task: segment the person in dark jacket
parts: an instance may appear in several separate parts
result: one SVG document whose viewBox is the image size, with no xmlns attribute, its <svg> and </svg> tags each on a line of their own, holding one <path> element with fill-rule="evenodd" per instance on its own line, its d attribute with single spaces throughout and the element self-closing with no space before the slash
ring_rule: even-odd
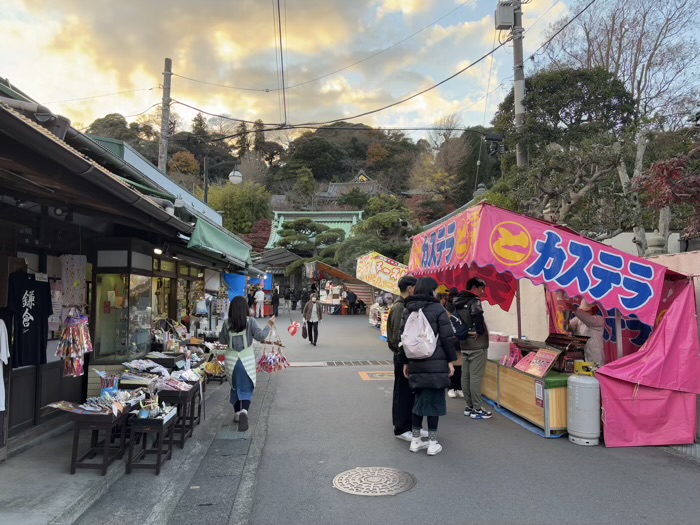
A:
<svg viewBox="0 0 700 525">
<path fill-rule="evenodd" d="M 412 412 L 412 439 L 409 451 L 416 452 L 427 448 L 428 455 L 436 455 L 443 449 L 437 440 L 439 416 L 446 415 L 445 389 L 450 387 L 450 378 L 454 371 L 452 363 L 457 357 L 450 340 L 454 337 L 454 331 L 447 312 L 437 299 L 438 282 L 428 277 L 417 280 L 413 296 L 406 301 L 401 326 L 402 333 L 409 315 L 421 309 L 437 338 L 437 345 L 432 356 L 419 360 L 407 358 L 402 349 L 399 353 L 399 360 L 403 365 L 403 372 L 415 394 L 415 400 Z M 423 416 L 427 416 L 428 430 L 428 442 L 421 441 L 421 432 Z"/>
<path fill-rule="evenodd" d="M 487 419 L 492 417 L 492 413 L 484 409 L 481 392 L 483 379 L 485 375 L 489 342 L 489 335 L 485 320 L 480 298 L 484 293 L 486 284 L 481 278 L 471 278 L 467 283 L 467 290 L 460 292 L 453 303 L 460 318 L 470 329 L 470 335 L 464 340 L 460 342 L 462 357 L 462 389 L 466 404 L 464 415 L 474 419 Z"/>
<path fill-rule="evenodd" d="M 305 310 L 306 305 L 309 301 L 310 299 L 310 295 L 309 291 L 305 288 L 303 288 L 300 298 L 301 304 L 301 309 L 303 313 Z"/>
<path fill-rule="evenodd" d="M 387 340 L 389 348 L 394 355 L 393 359 L 394 365 L 394 380 L 392 406 L 392 417 L 395 437 L 408 442 L 412 441 L 412 411 L 415 399 L 407 379 L 403 373 L 403 364 L 399 361 L 400 345 L 400 331 L 406 300 L 412 296 L 417 279 L 409 274 L 401 278 L 398 282 L 400 297 L 394 304 L 389 312 L 387 324 Z M 425 434 L 421 437 L 428 437 L 427 431 Z"/>
<path fill-rule="evenodd" d="M 279 291 L 275 287 L 272 293 L 271 304 L 273 308 L 273 314 L 276 318 L 278 315 L 280 300 Z"/>
<path fill-rule="evenodd" d="M 461 384 L 462 368 L 461 346 L 460 342 L 455 335 L 452 340 L 452 343 L 457 355 L 457 359 L 453 363 L 455 371 L 451 378 L 451 385 L 447 392 L 448 397 L 453 398 L 464 398 Z M 453 320 L 453 316 L 456 316 L 456 310 L 452 301 L 448 300 L 444 306 L 449 315 L 454 329 L 456 320 Z"/>
<path fill-rule="evenodd" d="M 296 288 L 295 288 L 291 290 L 290 297 L 292 308 L 292 310 L 296 310 L 298 301 L 299 300 L 298 295 Z"/>
</svg>

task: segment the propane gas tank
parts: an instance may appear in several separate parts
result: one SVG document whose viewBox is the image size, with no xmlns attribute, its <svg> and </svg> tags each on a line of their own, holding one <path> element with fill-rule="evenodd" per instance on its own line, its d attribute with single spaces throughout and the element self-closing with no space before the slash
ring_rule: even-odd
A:
<svg viewBox="0 0 700 525">
<path fill-rule="evenodd" d="M 601 430 L 601 415 L 600 384 L 596 378 L 583 375 L 571 375 L 568 380 L 568 400 L 567 429 L 569 436 L 569 441 L 575 444 L 587 446 L 598 446 Z"/>
</svg>

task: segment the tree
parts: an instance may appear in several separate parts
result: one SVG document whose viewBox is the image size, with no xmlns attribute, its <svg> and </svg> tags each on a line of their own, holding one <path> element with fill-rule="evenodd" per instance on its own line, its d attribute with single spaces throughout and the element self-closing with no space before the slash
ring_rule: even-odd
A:
<svg viewBox="0 0 700 525">
<path fill-rule="evenodd" d="M 259 119 L 255 121 L 253 127 L 254 131 L 253 144 L 253 150 L 256 152 L 260 152 L 263 150 L 265 143 L 264 125 L 263 120 Z"/>
<path fill-rule="evenodd" d="M 243 239 L 252 246 L 252 250 L 256 253 L 262 253 L 270 238 L 272 220 L 264 218 L 257 221 L 253 226 L 250 233 L 242 235 Z"/>
<path fill-rule="evenodd" d="M 209 192 L 209 203 L 212 208 L 222 211 L 224 227 L 237 234 L 247 234 L 251 232 L 254 224 L 262 219 L 271 218 L 271 194 L 260 184 L 249 182 L 235 185 L 227 183 L 210 187 Z"/>
<path fill-rule="evenodd" d="M 695 37 L 696 33 L 693 23 L 687 23 L 695 16 L 695 4 L 689 0 L 672 0 L 661 2 L 654 0 L 606 0 L 585 11 L 557 36 L 547 48 L 549 63 L 554 67 L 600 67 L 610 72 L 622 81 L 636 102 L 636 112 L 641 120 L 638 128 L 628 130 L 637 147 L 630 162 L 621 161 L 618 174 L 627 203 L 634 212 L 634 233 L 639 255 L 644 255 L 646 248 L 646 237 L 640 200 L 634 181 L 641 176 L 649 163 L 645 159 L 648 137 L 654 126 L 677 130 L 697 99 L 700 88 L 696 80 L 700 67 L 700 47 Z M 670 214 L 664 209 L 659 218 L 659 230 L 668 230 Z M 552 29 L 552 33 L 564 28 L 567 21 L 561 20 Z M 571 8 L 578 12 L 583 6 L 585 0 L 580 0 Z"/>
<path fill-rule="evenodd" d="M 102 118 L 98 118 L 89 125 L 86 131 L 86 134 L 126 141 L 134 140 L 138 138 L 138 125 L 135 127 L 130 126 L 125 117 L 117 113 L 111 113 Z"/>
<path fill-rule="evenodd" d="M 345 194 L 338 200 L 338 204 L 351 207 L 354 209 L 360 210 L 364 209 L 370 199 L 369 195 L 357 188 L 353 188 Z"/>
<path fill-rule="evenodd" d="M 635 223 L 633 209 L 620 203 L 617 195 L 624 189 L 612 182 L 625 153 L 620 143 L 627 123 L 634 120 L 634 101 L 621 83 L 605 70 L 599 68 L 591 70 L 540 71 L 526 80 L 526 118 L 523 130 L 516 133 L 513 124 L 513 94 L 509 94 L 500 105 L 494 121 L 497 130 L 506 136 L 506 142 L 512 146 L 519 140 L 530 150 L 530 166 L 520 172 L 510 169 L 511 183 L 500 186 L 498 193 L 505 190 L 514 192 L 512 196 L 502 194 L 496 197 L 506 201 L 511 197 L 521 204 L 523 211 L 542 217 L 546 211 L 560 222 L 575 223 L 579 228 L 597 230 L 595 236 L 603 236 L 618 230 L 621 224 L 627 226 Z M 587 204 L 607 211 L 605 225 L 600 221 L 588 225 L 582 220 Z M 513 154 L 507 154 L 505 158 L 513 168 Z M 600 188 L 609 188 L 610 192 L 600 192 Z M 619 213 L 614 217 L 609 217 L 612 212 Z"/>
<path fill-rule="evenodd" d="M 336 262 L 339 267 L 351 274 L 355 274 L 356 259 L 369 251 L 377 251 L 400 262 L 406 262 L 411 246 L 411 237 L 417 232 L 415 218 L 408 210 L 391 209 L 393 210 L 378 213 L 354 226 L 353 235 L 337 247 L 336 254 Z"/>
<path fill-rule="evenodd" d="M 191 152 L 181 151 L 173 154 L 168 163 L 168 174 L 170 178 L 180 186 L 194 193 L 197 186 L 199 186 L 201 181 L 200 174 L 200 163 Z"/>
<path fill-rule="evenodd" d="M 391 195 L 380 195 L 370 198 L 365 207 L 365 218 L 368 218 L 378 214 L 392 211 L 396 211 L 407 215 L 410 213 L 404 202 L 395 196 Z"/>
<path fill-rule="evenodd" d="M 243 175 L 244 179 L 248 181 L 263 184 L 266 180 L 269 170 L 267 165 L 264 161 L 261 153 L 254 150 L 245 153 L 241 159 L 238 168 Z"/>
<path fill-rule="evenodd" d="M 205 138 L 208 137 L 209 133 L 207 123 L 200 111 L 194 118 L 192 124 L 192 133 L 197 136 Z"/>
<path fill-rule="evenodd" d="M 689 153 L 654 163 L 648 171 L 636 180 L 637 188 L 646 191 L 649 196 L 649 205 L 657 210 L 679 205 L 686 206 L 689 210 L 688 219 L 684 229 L 684 236 L 689 237 L 695 237 L 700 235 L 700 142 L 697 142 Z"/>
<path fill-rule="evenodd" d="M 694 19 L 696 4 L 688 0 L 606 0 L 598 2 L 575 20 L 547 46 L 548 63 L 557 69 L 580 68 L 601 68 L 607 70 L 624 84 L 636 103 L 636 113 L 642 116 L 657 114 L 667 117 L 685 118 L 698 96 L 699 87 L 696 80 L 699 68 L 700 50 L 696 38 L 696 30 L 690 20 Z M 572 12 L 579 12 L 586 4 L 587 0 L 578 0 L 571 8 Z M 569 21 L 564 18 L 552 26 L 551 33 L 558 31 Z"/>
<path fill-rule="evenodd" d="M 526 95 L 523 101 L 526 111 L 525 122 L 521 131 L 516 132 L 514 122 L 514 99 L 512 90 L 499 105 L 493 123 L 497 131 L 506 136 L 506 142 L 511 151 L 515 152 L 515 144 L 519 142 L 529 149 L 530 155 L 535 155 L 554 143 L 566 148 L 576 144 L 585 138 L 600 133 L 610 133 L 619 137 L 623 134 L 627 125 L 635 120 L 635 101 L 622 82 L 602 68 L 588 69 L 569 69 L 539 71 L 526 79 Z"/>
<path fill-rule="evenodd" d="M 318 191 L 318 185 L 315 180 L 311 171 L 308 167 L 296 169 L 296 172 L 289 174 L 295 177 L 295 182 L 292 188 L 287 193 L 287 201 L 296 209 L 312 211 L 316 209 L 316 195 Z"/>
<path fill-rule="evenodd" d="M 234 151 L 237 157 L 242 158 L 250 149 L 250 142 L 249 131 L 246 122 L 241 122 L 236 126 L 235 130 Z"/>
<path fill-rule="evenodd" d="M 278 232 L 281 237 L 277 244 L 303 257 L 308 258 L 318 257 L 320 250 L 327 248 L 331 245 L 341 241 L 344 237 L 344 232 L 316 222 L 311 219 L 306 218 L 300 219 L 283 224 L 284 228 Z"/>
<path fill-rule="evenodd" d="M 340 178 L 345 171 L 342 161 L 345 156 L 344 151 L 338 146 L 322 137 L 312 133 L 306 133 L 292 142 L 288 151 L 288 164 L 284 171 L 295 171 L 303 167 L 310 169 L 316 181 L 329 181 Z"/>
</svg>

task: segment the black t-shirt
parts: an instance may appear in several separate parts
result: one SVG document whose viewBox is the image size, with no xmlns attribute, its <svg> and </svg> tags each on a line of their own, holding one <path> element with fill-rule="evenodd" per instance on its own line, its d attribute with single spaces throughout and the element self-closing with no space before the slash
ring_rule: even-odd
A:
<svg viewBox="0 0 700 525">
<path fill-rule="evenodd" d="M 49 283 L 36 280 L 34 275 L 23 272 L 15 272 L 10 275 L 9 281 L 8 305 L 14 316 L 14 337 L 12 349 L 12 366 L 16 368 L 21 366 L 45 364 L 48 333 L 48 318 L 52 313 L 52 308 Z"/>
</svg>

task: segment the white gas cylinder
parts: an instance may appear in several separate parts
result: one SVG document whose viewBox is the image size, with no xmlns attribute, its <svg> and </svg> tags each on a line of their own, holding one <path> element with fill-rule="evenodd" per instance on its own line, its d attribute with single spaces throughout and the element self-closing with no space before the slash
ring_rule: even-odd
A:
<svg viewBox="0 0 700 525">
<path fill-rule="evenodd" d="M 601 430 L 601 413 L 600 384 L 594 377 L 582 375 L 571 375 L 568 380 L 568 400 L 567 429 L 569 436 L 569 441 L 575 444 L 587 446 L 598 446 Z"/>
</svg>

